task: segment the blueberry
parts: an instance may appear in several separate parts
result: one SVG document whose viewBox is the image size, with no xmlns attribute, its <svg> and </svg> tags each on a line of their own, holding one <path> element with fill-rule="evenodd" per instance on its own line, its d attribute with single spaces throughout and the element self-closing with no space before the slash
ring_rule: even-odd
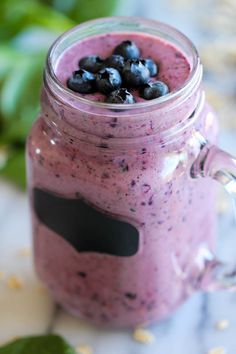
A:
<svg viewBox="0 0 236 354">
<path fill-rule="evenodd" d="M 78 70 L 73 72 L 73 76 L 69 78 L 67 82 L 67 87 L 72 90 L 76 92 L 87 94 L 88 93 L 92 93 L 96 91 L 95 76 L 91 73 L 85 70 L 81 69 Z"/>
<path fill-rule="evenodd" d="M 144 66 L 149 70 L 150 74 L 151 77 L 156 76 L 158 73 L 158 68 L 155 62 L 151 59 L 147 58 L 148 59 L 142 59 L 141 61 Z"/>
<path fill-rule="evenodd" d="M 93 73 L 97 73 L 101 69 L 103 65 L 103 61 L 99 56 L 95 55 L 90 55 L 92 56 L 87 56 L 80 59 L 79 63 L 79 67 L 82 69 L 86 70 Z"/>
<path fill-rule="evenodd" d="M 122 81 L 121 77 L 119 73 L 116 69 L 112 68 L 105 68 L 101 70 L 100 70 L 97 75 L 96 78 L 96 83 L 98 91 L 100 91 L 102 93 L 106 94 L 117 89 L 121 86 Z"/>
<path fill-rule="evenodd" d="M 133 86 L 135 87 L 140 86 L 145 84 L 149 81 L 150 77 L 150 73 L 148 69 L 145 67 L 141 61 L 136 59 L 137 60 L 131 60 L 126 63 L 122 72 L 122 75 L 125 82 L 128 86 Z"/>
<path fill-rule="evenodd" d="M 160 81 L 156 81 L 156 82 L 145 84 L 140 91 L 141 96 L 145 99 L 148 100 L 154 99 L 165 95 L 169 93 L 169 89 L 167 85 L 164 82 Z"/>
<path fill-rule="evenodd" d="M 114 68 L 120 72 L 122 72 L 123 69 L 125 64 L 125 59 L 120 55 L 112 55 L 106 59 L 104 63 L 104 64 L 106 67 L 110 67 Z"/>
<path fill-rule="evenodd" d="M 130 41 L 131 40 L 128 40 L 124 41 L 116 47 L 115 46 L 114 53 L 114 54 L 123 56 L 126 59 L 135 59 L 139 58 L 140 54 L 140 50 L 139 49 L 134 42 Z"/>
<path fill-rule="evenodd" d="M 135 103 L 135 99 L 131 93 L 125 88 L 121 88 L 110 93 L 106 100 L 107 103 L 116 104 L 130 104 Z"/>
</svg>

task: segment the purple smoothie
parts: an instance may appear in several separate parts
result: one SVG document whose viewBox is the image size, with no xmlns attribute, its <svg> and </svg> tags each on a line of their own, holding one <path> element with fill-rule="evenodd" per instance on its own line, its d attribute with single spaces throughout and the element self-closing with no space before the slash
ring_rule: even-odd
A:
<svg viewBox="0 0 236 354">
<path fill-rule="evenodd" d="M 32 128 L 28 141 L 28 177 L 31 196 L 36 269 L 43 282 L 47 285 L 55 299 L 72 313 L 95 322 L 107 325 L 129 326 L 162 319 L 169 315 L 194 291 L 198 288 L 202 273 L 199 259 L 203 248 L 213 251 L 215 234 L 215 217 L 214 204 L 215 186 L 206 179 L 195 180 L 190 178 L 189 170 L 200 148 L 192 136 L 193 128 L 185 127 L 175 140 L 163 134 L 176 124 L 180 125 L 198 115 L 193 127 L 213 142 L 217 133 L 217 125 L 212 111 L 202 98 L 202 104 L 198 104 L 202 91 L 197 87 L 181 104 L 160 109 L 136 109 L 124 111 L 109 111 L 104 114 L 103 108 L 92 105 L 92 101 L 104 101 L 103 94 L 77 95 L 91 101 L 91 105 L 68 98 L 67 103 L 62 103 L 45 88 L 42 95 L 42 114 Z M 138 234 L 138 249 L 133 255 L 121 256 L 102 252 L 86 251 L 80 252 L 54 229 L 47 226 L 37 212 L 36 187 L 68 202 L 82 201 L 101 214 L 132 226 Z M 155 80 L 161 80 L 168 84 L 171 92 L 178 90 L 190 76 L 191 65 L 182 51 L 163 39 L 144 33 L 114 33 L 92 37 L 81 41 L 66 49 L 55 65 L 56 76 L 65 85 L 68 78 L 78 67 L 79 58 L 96 53 L 104 58 L 110 55 L 117 44 L 127 39 L 133 40 L 141 50 L 141 55 L 152 58 L 159 64 L 160 70 Z M 64 134 L 56 133 L 52 121 Z M 134 90 L 138 102 L 145 102 Z M 87 219 L 88 225 L 93 223 L 93 219 Z M 78 245 L 82 236 L 78 233 Z"/>
<path fill-rule="evenodd" d="M 114 48 L 123 41 L 127 39 L 134 41 L 141 50 L 141 58 L 151 58 L 158 64 L 159 72 L 157 76 L 150 79 L 150 81 L 156 81 L 157 79 L 165 82 L 171 91 L 177 90 L 188 78 L 190 71 L 190 65 L 186 58 L 182 53 L 167 42 L 165 42 L 153 36 L 145 34 L 139 35 L 132 33 L 113 33 L 112 35 L 108 34 L 98 36 L 83 40 L 69 48 L 59 59 L 55 70 L 57 76 L 62 83 L 66 86 L 67 79 L 70 77 L 73 71 L 78 70 L 78 62 L 82 57 L 92 55 L 99 55 L 103 60 L 113 54 Z M 98 94 L 92 94 L 80 95 L 84 98 L 95 101 L 104 101 L 105 96 L 102 94 L 96 93 Z M 137 102 L 146 102 L 140 96 L 136 90 L 131 89 L 131 91 L 135 96 Z"/>
</svg>

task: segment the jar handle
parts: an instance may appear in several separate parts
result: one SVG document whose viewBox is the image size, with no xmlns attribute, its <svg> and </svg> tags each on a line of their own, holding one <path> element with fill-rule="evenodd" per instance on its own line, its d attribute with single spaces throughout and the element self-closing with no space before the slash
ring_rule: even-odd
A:
<svg viewBox="0 0 236 354">
<path fill-rule="evenodd" d="M 215 180 L 221 184 L 232 198 L 235 206 L 236 204 L 236 158 L 227 153 L 216 146 L 211 144 L 204 138 L 200 132 L 196 131 L 194 133 L 195 138 L 200 142 L 201 149 L 199 154 L 192 166 L 190 172 L 192 178 L 209 177 Z M 206 261 L 200 284 L 201 289 L 205 291 L 228 290 L 236 290 L 236 264 L 230 265 L 219 260 L 213 256 Z M 234 211 L 236 214 L 236 207 Z"/>
</svg>

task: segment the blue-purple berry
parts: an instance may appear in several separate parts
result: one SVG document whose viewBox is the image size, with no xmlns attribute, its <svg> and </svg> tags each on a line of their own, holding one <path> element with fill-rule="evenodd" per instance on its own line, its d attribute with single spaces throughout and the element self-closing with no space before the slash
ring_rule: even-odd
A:
<svg viewBox="0 0 236 354">
<path fill-rule="evenodd" d="M 128 40 L 126 40 L 122 42 L 122 43 L 115 47 L 114 52 L 114 54 L 119 55 L 120 55 L 126 59 L 136 59 L 140 57 L 140 51 L 136 44 L 132 41 Z"/>
<path fill-rule="evenodd" d="M 127 61 L 122 72 L 122 76 L 124 81 L 127 86 L 132 87 L 130 86 L 136 87 L 141 86 L 145 84 L 149 81 L 150 77 L 150 73 L 149 71 L 144 65 L 141 61 L 142 60 L 134 59 L 136 60 L 131 60 Z"/>
<path fill-rule="evenodd" d="M 67 83 L 67 87 L 75 92 L 81 93 L 84 94 L 92 93 L 96 91 L 95 77 L 94 74 L 82 69 L 73 72 L 73 75 L 68 79 Z"/>
</svg>

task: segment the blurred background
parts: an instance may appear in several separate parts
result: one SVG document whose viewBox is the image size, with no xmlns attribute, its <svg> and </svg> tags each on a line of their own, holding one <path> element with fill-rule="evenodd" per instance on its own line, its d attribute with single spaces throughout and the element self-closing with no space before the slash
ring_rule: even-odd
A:
<svg viewBox="0 0 236 354">
<path fill-rule="evenodd" d="M 25 188 L 24 146 L 27 133 L 39 110 L 39 103 L 40 89 L 45 58 L 49 46 L 59 34 L 81 22 L 96 17 L 114 15 L 131 15 L 148 17 L 164 21 L 180 29 L 192 39 L 198 48 L 205 68 L 204 77 L 204 83 L 209 100 L 218 113 L 222 129 L 231 131 L 236 128 L 236 0 L 0 0 L 0 176 L 16 184 L 21 188 Z"/>
<path fill-rule="evenodd" d="M 219 115 L 221 128 L 220 143 L 222 147 L 236 155 L 236 0 L 0 0 L 0 344 L 16 336 L 53 332 L 61 334 L 73 345 L 86 342 L 96 348 L 96 353 L 107 353 L 107 345 L 115 348 L 112 353 L 127 353 L 125 346 L 130 344 L 132 353 L 183 353 L 200 354 L 207 353 L 210 347 L 225 346 L 228 354 L 236 353 L 235 329 L 236 325 L 236 293 L 199 294 L 183 307 L 173 321 L 152 328 L 156 337 L 157 349 L 131 342 L 128 332 L 108 332 L 91 328 L 82 321 L 76 320 L 55 306 L 48 294 L 36 278 L 32 263 L 31 231 L 29 219 L 29 207 L 26 194 L 21 192 L 25 187 L 25 140 L 29 130 L 39 111 L 39 97 L 46 54 L 50 45 L 64 31 L 83 21 L 96 17 L 114 15 L 141 16 L 166 22 L 183 31 L 196 45 L 200 53 L 204 66 L 204 84 L 208 99 Z M 219 259 L 229 260 L 235 265 L 236 253 L 235 218 L 228 197 L 222 192 L 217 209 L 221 242 L 219 242 Z M 214 327 L 214 322 L 225 318 L 231 324 L 228 330 L 219 334 Z M 225 350 L 208 352 L 223 354 Z"/>
</svg>

